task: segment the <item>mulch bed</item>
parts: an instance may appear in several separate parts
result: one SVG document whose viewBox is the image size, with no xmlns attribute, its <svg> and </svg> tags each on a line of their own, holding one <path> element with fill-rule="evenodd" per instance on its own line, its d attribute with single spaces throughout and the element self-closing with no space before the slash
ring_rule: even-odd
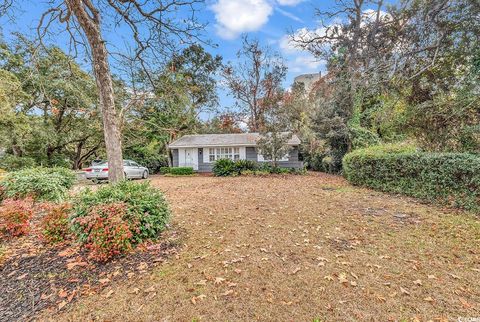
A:
<svg viewBox="0 0 480 322">
<path fill-rule="evenodd" d="M 181 246 L 181 232 L 173 226 L 159 236 L 159 242 L 139 245 L 135 251 L 106 263 L 99 263 L 89 259 L 85 250 L 81 249 L 75 245 L 64 245 L 54 248 L 45 246 L 39 241 L 18 241 L 19 245 L 8 245 L 15 250 L 4 263 L 0 263 L 0 284 L 2 288 L 0 295 L 0 321 L 25 321 L 33 320 L 40 311 L 49 308 L 56 311 L 61 310 L 70 303 L 75 302 L 79 297 L 95 294 L 110 286 L 118 280 L 130 279 L 147 271 L 176 253 Z"/>
</svg>

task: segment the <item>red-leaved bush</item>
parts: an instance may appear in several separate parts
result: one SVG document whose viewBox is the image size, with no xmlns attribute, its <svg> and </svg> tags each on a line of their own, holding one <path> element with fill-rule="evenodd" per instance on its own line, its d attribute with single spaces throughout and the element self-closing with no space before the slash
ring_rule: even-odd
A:
<svg viewBox="0 0 480 322">
<path fill-rule="evenodd" d="M 0 206 L 0 237 L 2 238 L 15 237 L 27 234 L 29 230 L 29 221 L 33 215 L 33 203 L 31 199 L 21 199 L 17 200 L 11 199 L 4 199 Z"/>
<path fill-rule="evenodd" d="M 54 203 L 43 203 L 42 207 L 45 213 L 44 217 L 42 219 L 40 224 L 42 237 L 49 243 L 52 244 L 62 242 L 68 239 L 71 233 L 69 223 L 69 214 L 71 210 L 71 205 L 67 203 L 56 204 Z"/>
<path fill-rule="evenodd" d="M 133 235 L 129 223 L 123 219 L 127 211 L 127 205 L 123 203 L 110 203 L 112 204 L 99 205 L 92 207 L 87 216 L 81 217 L 75 219 L 75 224 L 79 224 L 82 227 L 85 247 L 90 250 L 90 257 L 99 261 L 106 261 L 119 254 L 126 252 L 132 248 L 132 239 Z"/>
</svg>

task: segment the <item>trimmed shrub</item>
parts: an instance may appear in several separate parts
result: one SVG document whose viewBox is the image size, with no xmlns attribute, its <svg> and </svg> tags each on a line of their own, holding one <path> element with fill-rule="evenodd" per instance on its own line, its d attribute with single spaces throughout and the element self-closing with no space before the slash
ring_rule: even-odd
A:
<svg viewBox="0 0 480 322">
<path fill-rule="evenodd" d="M 436 153 L 416 152 L 410 147 L 386 146 L 388 147 L 377 147 L 357 150 L 346 155 L 343 160 L 344 176 L 353 184 L 366 186 L 388 192 L 401 193 L 434 202 L 439 202 L 449 205 L 476 211 L 480 211 L 480 156 L 466 153 Z"/>
<path fill-rule="evenodd" d="M 212 170 L 215 176 L 234 176 L 238 174 L 237 171 L 234 160 L 229 159 L 218 159 L 214 164 Z"/>
<path fill-rule="evenodd" d="M 160 169 L 160 173 L 164 174 L 177 175 L 193 175 L 194 173 L 194 171 L 192 167 L 163 167 Z"/>
<path fill-rule="evenodd" d="M 256 169 L 257 167 L 255 162 L 250 160 L 238 160 L 234 162 L 235 170 L 239 175 L 242 171 L 246 171 L 248 170 L 252 171 Z"/>
<path fill-rule="evenodd" d="M 73 203 L 72 226 L 73 230 L 79 238 L 82 243 L 88 240 L 88 232 L 80 225 L 76 219 L 90 216 L 93 208 L 100 205 L 108 205 L 114 203 L 124 203 L 126 206 L 126 211 L 122 218 L 129 226 L 133 234 L 132 241 L 135 243 L 140 242 L 146 239 L 157 237 L 158 233 L 164 229 L 169 219 L 170 211 L 166 201 L 162 192 L 150 186 L 149 182 L 138 183 L 129 181 L 123 181 L 117 184 L 105 186 L 93 191 L 88 189 L 83 191 L 77 195 Z"/>
<path fill-rule="evenodd" d="M 15 199 L 5 199 L 0 206 L 0 236 L 2 239 L 4 238 L 21 236 L 27 234 L 29 231 L 29 221 L 33 215 L 33 208 L 31 199 L 14 200 Z"/>
<path fill-rule="evenodd" d="M 290 173 L 296 175 L 306 175 L 307 173 L 307 171 L 305 167 L 301 168 L 291 168 L 290 171 L 291 169 Z"/>
<path fill-rule="evenodd" d="M 217 176 L 257 175 L 276 174 L 304 174 L 306 173 L 305 169 L 286 168 L 278 167 L 274 167 L 269 163 L 257 163 L 253 161 L 249 160 L 241 160 L 233 161 L 230 159 L 221 159 L 216 161 L 213 167 L 213 173 Z"/>
<path fill-rule="evenodd" d="M 5 190 L 4 194 L 8 198 L 23 198 L 29 196 L 33 198 L 37 201 L 54 201 L 56 202 L 64 200 L 68 195 L 68 191 L 73 185 L 76 179 L 75 173 L 72 171 L 65 168 L 48 168 L 39 167 L 26 169 L 13 172 L 7 174 L 0 184 Z"/>
<path fill-rule="evenodd" d="M 43 236 L 44 240 L 51 244 L 62 242 L 68 240 L 71 232 L 69 224 L 69 217 L 71 209 L 71 205 L 66 203 L 59 204 L 47 203 L 42 205 L 42 207 L 45 212 L 45 214 L 40 223 L 42 238 Z"/>
<path fill-rule="evenodd" d="M 84 245 L 90 252 L 90 257 L 99 261 L 106 261 L 119 254 L 129 251 L 132 247 L 134 234 L 132 228 L 136 231 L 134 227 L 124 219 L 128 217 L 128 204 L 120 202 L 102 205 L 103 204 L 96 205 L 90 208 L 87 215 L 83 217 L 79 217 L 75 219 L 75 223 L 85 236 Z"/>
</svg>

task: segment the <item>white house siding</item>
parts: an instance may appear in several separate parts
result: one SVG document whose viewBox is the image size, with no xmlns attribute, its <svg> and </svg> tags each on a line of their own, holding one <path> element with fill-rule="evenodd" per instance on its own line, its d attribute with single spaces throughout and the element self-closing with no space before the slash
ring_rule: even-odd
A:
<svg viewBox="0 0 480 322">
<path fill-rule="evenodd" d="M 198 158 L 198 148 L 179 148 L 178 151 L 178 166 L 181 167 L 193 167 L 194 170 L 198 170 L 198 163 L 199 165 Z M 186 162 L 186 150 L 191 150 L 192 152 L 192 162 Z M 174 165 L 175 167 L 175 163 L 174 161 Z"/>
</svg>

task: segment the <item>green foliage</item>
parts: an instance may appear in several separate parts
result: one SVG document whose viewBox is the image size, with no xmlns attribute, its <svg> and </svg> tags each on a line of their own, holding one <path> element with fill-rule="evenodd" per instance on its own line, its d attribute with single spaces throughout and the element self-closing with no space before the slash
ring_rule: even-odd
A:
<svg viewBox="0 0 480 322">
<path fill-rule="evenodd" d="M 439 92 L 431 100 L 416 104 L 411 104 L 407 110 L 407 125 L 409 131 L 425 149 L 432 151 L 467 152 L 480 153 L 480 99 L 478 94 L 471 88 L 465 87 L 460 89 L 452 90 L 448 92 Z"/>
<path fill-rule="evenodd" d="M 42 236 L 48 243 L 53 244 L 65 241 L 69 238 L 71 232 L 70 227 L 69 216 L 71 209 L 71 205 L 66 203 L 57 204 L 53 203 L 46 203 L 42 205 L 43 210 L 45 213 L 41 220 L 40 227 Z"/>
<path fill-rule="evenodd" d="M 256 163 L 254 161 L 248 160 L 237 160 L 234 165 L 235 169 L 236 172 L 240 174 L 243 171 L 251 170 L 255 170 L 257 167 Z"/>
<path fill-rule="evenodd" d="M 378 135 L 367 129 L 363 127 L 359 126 L 351 126 L 349 129 L 350 133 L 352 148 L 354 150 L 360 148 L 364 148 L 375 145 L 378 145 L 380 142 Z"/>
<path fill-rule="evenodd" d="M 21 81 L 18 86 L 14 87 L 10 81 L 7 88 L 16 88 L 15 93 L 9 94 L 10 98 L 9 105 L 13 104 L 9 111 L 0 113 L 0 145 L 8 155 L 21 155 L 35 160 L 35 164 L 53 166 L 79 167 L 102 148 L 103 135 L 97 103 L 96 83 L 91 75 L 80 67 L 73 58 L 56 47 L 40 48 L 20 35 L 8 44 L 0 43 L 0 102 L 6 72 Z M 12 170 L 34 165 L 33 164 L 12 167 Z M 120 98 L 115 99 L 120 103 Z"/>
<path fill-rule="evenodd" d="M 161 167 L 160 169 L 160 173 L 164 174 L 168 174 L 177 176 L 186 175 L 193 175 L 194 173 L 194 171 L 192 167 Z"/>
<path fill-rule="evenodd" d="M 75 198 L 72 218 L 73 220 L 73 230 L 79 237 L 80 241 L 85 242 L 88 236 L 85 232 L 83 228 L 79 226 L 75 219 L 85 217 L 90 215 L 93 208 L 99 205 L 106 205 L 114 203 L 125 203 L 127 208 L 126 214 L 121 219 L 128 222 L 134 234 L 132 238 L 134 242 L 139 242 L 151 238 L 157 237 L 158 233 L 164 230 L 170 216 L 170 211 L 163 194 L 159 190 L 154 188 L 147 182 L 141 183 L 137 183 L 129 181 L 125 181 L 117 184 L 102 187 L 95 191 L 87 190 L 82 192 Z"/>
<path fill-rule="evenodd" d="M 67 198 L 68 194 L 68 190 L 72 187 L 76 180 L 76 176 L 74 172 L 68 169 L 62 168 L 51 168 L 38 167 L 34 168 L 30 168 L 8 173 L 0 183 L 0 184 L 5 190 L 4 195 L 9 198 L 22 198 L 30 196 L 37 201 L 61 201 Z"/>
<path fill-rule="evenodd" d="M 438 153 L 416 152 L 410 147 L 388 146 L 386 147 L 376 147 L 368 149 L 360 149 L 346 155 L 343 161 L 344 175 L 353 184 L 366 186 L 388 192 L 401 193 L 420 198 L 433 202 L 437 202 L 480 212 L 480 157 L 474 154 L 462 153 Z"/>
<path fill-rule="evenodd" d="M 233 161 L 230 159 L 221 159 L 216 161 L 213 167 L 213 173 L 217 176 L 235 176 L 239 175 L 256 176 L 263 176 L 269 174 L 305 174 L 307 170 L 303 169 L 289 168 L 275 167 L 271 164 L 266 162 L 258 163 L 254 162 L 250 160 L 241 160 Z"/>
<path fill-rule="evenodd" d="M 20 157 L 9 154 L 5 154 L 4 156 L 0 158 L 0 168 L 10 171 L 14 171 L 19 170 L 25 168 L 29 168 L 33 167 L 37 164 L 36 163 L 34 159 L 30 157 Z"/>
<path fill-rule="evenodd" d="M 230 159 L 220 159 L 215 162 L 212 170 L 215 176 L 236 176 L 240 174 L 245 171 L 253 171 L 257 169 L 257 164 L 250 160 L 238 160 L 234 161 Z"/>
<path fill-rule="evenodd" d="M 215 176 L 234 176 L 238 174 L 237 171 L 234 160 L 229 159 L 218 159 L 214 164 L 212 170 Z"/>
</svg>

